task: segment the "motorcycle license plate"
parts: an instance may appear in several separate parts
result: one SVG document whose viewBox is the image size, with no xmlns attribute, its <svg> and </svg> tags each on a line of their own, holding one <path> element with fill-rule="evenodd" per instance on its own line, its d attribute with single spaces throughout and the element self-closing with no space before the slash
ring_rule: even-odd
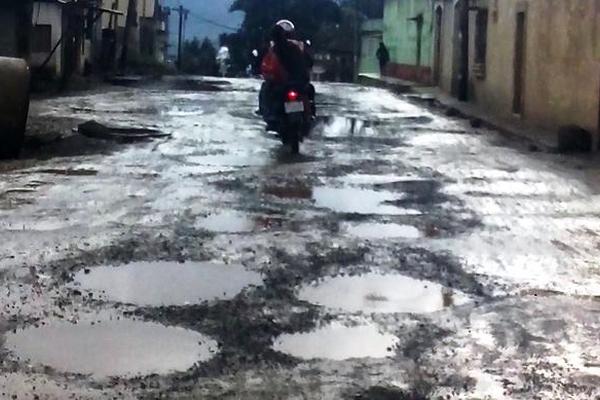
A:
<svg viewBox="0 0 600 400">
<path fill-rule="evenodd" d="M 285 105 L 285 110 L 287 114 L 304 112 L 304 103 L 302 102 L 286 102 Z"/>
</svg>

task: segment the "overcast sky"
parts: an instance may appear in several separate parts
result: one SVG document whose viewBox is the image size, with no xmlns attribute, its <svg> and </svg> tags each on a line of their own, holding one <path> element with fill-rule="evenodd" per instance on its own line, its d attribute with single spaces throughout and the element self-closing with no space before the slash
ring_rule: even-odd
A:
<svg viewBox="0 0 600 400">
<path fill-rule="evenodd" d="M 223 25 L 227 27 L 238 28 L 243 18 L 243 13 L 237 13 L 233 14 L 228 12 L 230 6 L 233 0 L 163 0 L 162 3 L 167 6 L 176 7 L 180 5 L 190 10 L 191 14 L 186 25 L 186 38 L 190 39 L 195 36 L 201 38 L 208 37 L 216 41 L 221 33 L 231 31 L 217 25 Z M 178 29 L 178 13 L 172 13 L 171 28 L 171 41 L 176 43 L 176 37 Z"/>
</svg>

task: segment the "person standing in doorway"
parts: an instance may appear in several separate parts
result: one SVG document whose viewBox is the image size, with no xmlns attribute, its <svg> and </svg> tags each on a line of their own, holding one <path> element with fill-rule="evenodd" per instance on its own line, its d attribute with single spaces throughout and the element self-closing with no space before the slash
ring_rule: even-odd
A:
<svg viewBox="0 0 600 400">
<path fill-rule="evenodd" d="M 384 43 L 385 42 L 381 42 L 377 51 L 376 56 L 379 62 L 380 70 L 382 77 L 385 73 L 386 67 L 390 60 L 390 55 L 388 50 Z"/>
</svg>

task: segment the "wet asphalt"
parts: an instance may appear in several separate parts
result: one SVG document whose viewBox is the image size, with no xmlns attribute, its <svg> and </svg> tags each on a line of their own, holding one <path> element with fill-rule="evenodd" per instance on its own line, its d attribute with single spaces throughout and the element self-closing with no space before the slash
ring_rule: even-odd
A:
<svg viewBox="0 0 600 400">
<path fill-rule="evenodd" d="M 15 399 L 363 399 L 367 400 L 464 399 L 600 399 L 600 242 L 599 163 L 594 159 L 530 151 L 535 148 L 426 106 L 415 98 L 398 96 L 384 90 L 350 85 L 318 85 L 319 121 L 297 157 L 272 137 L 256 114 L 257 80 L 207 80 L 187 78 L 136 88 L 117 88 L 33 102 L 30 129 L 36 135 L 20 160 L 0 164 L 0 398 Z M 70 131 L 79 123 L 91 120 L 113 126 L 158 130 L 171 136 L 141 141 L 91 139 Z"/>
</svg>

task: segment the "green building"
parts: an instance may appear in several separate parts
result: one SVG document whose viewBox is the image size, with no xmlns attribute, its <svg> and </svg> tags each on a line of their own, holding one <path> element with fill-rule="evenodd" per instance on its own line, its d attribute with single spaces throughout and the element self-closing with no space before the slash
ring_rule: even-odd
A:
<svg viewBox="0 0 600 400">
<path fill-rule="evenodd" d="M 434 33 L 432 27 L 432 13 L 433 7 L 432 0 L 385 0 L 383 24 L 383 40 L 390 53 L 390 63 L 386 69 L 386 75 L 405 80 L 426 83 L 431 83 L 432 77 Z"/>
</svg>

